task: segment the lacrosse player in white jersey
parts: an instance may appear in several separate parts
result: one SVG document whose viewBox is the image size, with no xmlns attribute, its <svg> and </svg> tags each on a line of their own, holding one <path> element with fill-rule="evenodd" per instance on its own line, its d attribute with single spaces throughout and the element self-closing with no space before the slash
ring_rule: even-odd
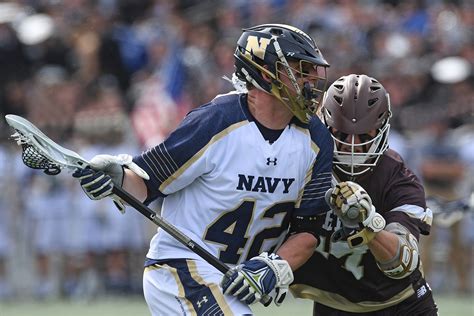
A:
<svg viewBox="0 0 474 316">
<path fill-rule="evenodd" d="M 314 114 L 318 107 L 325 89 L 327 63 L 311 38 L 299 29 L 287 25 L 269 24 L 245 29 L 237 43 L 234 80 L 245 83 L 247 91 L 219 95 L 208 103 L 188 113 L 178 128 L 162 143 L 135 157 L 100 155 L 92 159 L 92 167 L 75 173 L 86 193 L 92 200 L 109 196 L 113 185 L 119 185 L 147 204 L 159 197 L 164 197 L 161 216 L 232 269 L 225 275 L 160 229 L 152 239 L 146 262 L 143 282 L 145 299 L 153 315 L 240 315 L 253 313 L 248 305 L 261 301 L 262 296 L 270 295 L 277 306 L 281 304 L 293 279 L 293 271 L 302 265 L 312 254 L 318 241 L 313 233 L 316 216 L 329 210 L 324 200 L 324 192 L 330 188 L 333 144 L 328 131 Z"/>
</svg>

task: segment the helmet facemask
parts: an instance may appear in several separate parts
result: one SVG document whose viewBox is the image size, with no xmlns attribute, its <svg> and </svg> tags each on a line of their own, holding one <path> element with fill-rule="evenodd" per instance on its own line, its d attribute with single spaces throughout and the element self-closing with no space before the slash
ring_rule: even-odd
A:
<svg viewBox="0 0 474 316">
<path fill-rule="evenodd" d="M 356 135 L 350 135 L 338 132 L 332 132 L 331 135 L 334 141 L 334 159 L 333 163 L 336 168 L 343 173 L 353 178 L 362 174 L 368 171 L 377 164 L 378 161 L 388 147 L 388 134 L 391 125 L 387 123 L 377 130 L 375 137 L 371 137 L 366 134 L 359 135 L 360 142 L 356 142 Z"/>
<path fill-rule="evenodd" d="M 308 122 L 310 116 L 314 116 L 319 109 L 326 86 L 327 81 L 326 72 L 326 67 L 316 65 L 308 61 L 303 60 L 295 61 L 290 65 L 283 56 L 283 61 L 277 61 L 275 64 L 276 79 L 272 86 L 271 93 L 276 97 L 302 122 Z"/>
</svg>

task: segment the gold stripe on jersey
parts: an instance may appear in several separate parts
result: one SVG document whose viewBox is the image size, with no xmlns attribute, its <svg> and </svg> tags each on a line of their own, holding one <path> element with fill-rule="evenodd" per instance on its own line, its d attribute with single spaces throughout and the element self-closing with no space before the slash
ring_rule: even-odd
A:
<svg viewBox="0 0 474 316">
<path fill-rule="evenodd" d="M 310 134 L 309 129 L 305 128 L 302 128 L 302 127 L 295 124 L 292 124 L 293 127 L 305 134 L 309 136 L 310 136 Z M 316 156 L 317 156 L 320 150 L 319 146 L 311 139 L 311 147 L 313 151 L 314 151 Z"/>
<path fill-rule="evenodd" d="M 154 265 L 146 267 L 145 268 L 145 273 L 150 271 L 164 269 L 168 271 L 173 277 L 178 287 L 178 296 L 179 298 L 184 300 L 188 308 L 192 315 L 197 315 L 191 302 L 187 298 L 186 300 L 184 288 L 177 272 L 176 268 L 174 268 L 170 266 L 165 264 L 165 265 L 154 264 Z"/>
<path fill-rule="evenodd" d="M 213 136 L 207 144 L 202 148 L 193 156 L 177 170 L 169 177 L 163 182 L 159 188 L 160 191 L 166 194 L 164 191 L 166 187 L 180 176 L 196 161 L 202 156 L 211 145 L 224 137 L 229 134 L 233 131 L 249 123 L 250 121 L 246 120 L 231 125 L 225 129 Z"/>
<path fill-rule="evenodd" d="M 338 294 L 326 291 L 302 284 L 296 284 L 289 287 L 294 297 L 299 298 L 309 299 L 313 301 L 342 311 L 358 313 L 364 313 L 376 311 L 396 305 L 405 300 L 409 297 L 415 294 L 413 287 L 410 285 L 387 301 L 364 301 L 356 303 L 350 301 Z"/>
<path fill-rule="evenodd" d="M 195 260 L 186 260 L 189 272 L 192 278 L 199 284 L 207 286 L 211 291 L 217 303 L 222 311 L 224 315 L 234 315 L 231 310 L 226 301 L 223 294 L 220 289 L 218 284 L 212 283 L 208 283 L 204 281 L 202 277 L 198 273 L 196 265 Z"/>
<path fill-rule="evenodd" d="M 308 170 L 305 176 L 304 183 L 303 187 L 300 189 L 298 194 L 297 201 L 295 204 L 295 208 L 299 208 L 302 201 L 303 193 L 304 195 L 304 190 L 306 186 L 310 181 L 312 176 L 312 173 L 315 161 Z"/>
</svg>

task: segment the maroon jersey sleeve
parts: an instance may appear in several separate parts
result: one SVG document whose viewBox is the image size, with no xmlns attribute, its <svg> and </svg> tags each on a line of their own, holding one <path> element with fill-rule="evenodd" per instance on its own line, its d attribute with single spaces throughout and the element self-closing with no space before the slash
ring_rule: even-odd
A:
<svg viewBox="0 0 474 316">
<path fill-rule="evenodd" d="M 410 230 L 411 233 L 418 239 L 420 233 L 425 235 L 429 234 L 432 218 L 431 210 L 426 208 L 425 193 L 423 187 L 420 181 L 412 171 L 406 167 L 400 156 L 394 150 L 388 150 L 380 160 L 379 163 L 372 173 L 358 182 L 364 188 L 371 197 L 376 210 L 386 219 L 387 223 L 394 222 L 398 222 Z"/>
</svg>

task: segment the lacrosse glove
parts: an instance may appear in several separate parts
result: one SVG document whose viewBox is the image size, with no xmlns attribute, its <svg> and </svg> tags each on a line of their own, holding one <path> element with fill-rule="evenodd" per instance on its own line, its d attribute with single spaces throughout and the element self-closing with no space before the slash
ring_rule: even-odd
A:
<svg viewBox="0 0 474 316">
<path fill-rule="evenodd" d="M 364 189 L 359 184 L 349 181 L 338 183 L 335 187 L 327 191 L 325 197 L 328 204 L 341 221 L 345 228 L 353 228 L 353 233 L 346 239 L 350 247 L 356 247 L 367 243 L 374 238 L 376 233 L 384 229 L 386 223 L 384 218 L 378 213 L 373 205 L 370 197 Z"/>
<path fill-rule="evenodd" d="M 221 282 L 221 286 L 223 290 L 224 294 L 236 296 L 240 300 L 250 305 L 260 301 L 263 294 L 269 294 L 273 291 L 274 301 L 278 307 L 283 301 L 288 291 L 288 286 L 293 280 L 293 274 L 291 268 L 286 260 L 275 254 L 269 254 L 265 252 L 248 261 L 244 262 L 230 270 L 225 274 Z"/>
<path fill-rule="evenodd" d="M 128 168 L 145 180 L 150 178 L 147 173 L 132 161 L 132 156 L 123 154 L 118 156 L 104 155 L 98 155 L 92 158 L 89 167 L 82 169 L 78 169 L 73 173 L 73 177 L 80 179 L 80 184 L 83 190 L 90 199 L 97 200 L 107 197 L 111 197 L 119 210 L 123 213 L 125 212 L 125 203 L 117 196 L 111 193 L 114 186 L 122 187 L 124 178 L 124 167 Z"/>
</svg>

